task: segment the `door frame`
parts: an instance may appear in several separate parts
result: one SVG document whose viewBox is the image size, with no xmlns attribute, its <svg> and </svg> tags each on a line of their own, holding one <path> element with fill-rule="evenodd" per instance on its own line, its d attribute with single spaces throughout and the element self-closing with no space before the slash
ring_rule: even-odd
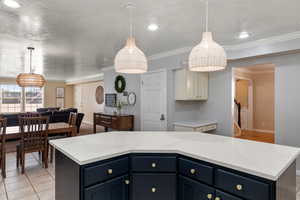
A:
<svg viewBox="0 0 300 200">
<path fill-rule="evenodd" d="M 143 102 L 144 102 L 143 97 L 143 86 L 142 88 L 143 82 L 143 76 L 148 74 L 155 73 L 163 73 L 162 80 L 163 78 L 162 82 L 164 86 L 163 88 L 162 86 L 164 93 L 163 91 L 164 103 L 165 105 L 163 111 L 165 115 L 165 121 L 164 119 L 165 127 L 165 131 L 169 130 L 168 129 L 168 118 L 167 113 L 168 115 L 167 102 L 167 69 L 162 69 L 160 70 L 155 70 L 146 72 L 148 73 L 142 74 L 141 73 L 140 84 L 141 99 L 140 108 L 140 117 L 141 119 L 140 124 L 141 130 L 142 132 L 144 128 L 143 125 L 143 121 L 144 117 L 143 106 L 144 105 Z"/>
<path fill-rule="evenodd" d="M 248 99 L 249 109 L 247 119 L 248 117 L 248 122 L 249 126 L 248 129 L 251 130 L 253 129 L 253 114 L 254 98 L 253 94 L 254 90 L 253 85 L 253 80 L 249 78 L 244 77 L 239 75 L 234 75 L 234 71 L 233 73 L 233 89 L 234 87 L 233 94 L 233 102 L 232 100 L 233 106 L 233 121 L 235 120 L 234 117 L 234 100 L 236 92 L 236 88 L 235 84 L 237 79 L 245 80 L 249 81 L 248 92 Z"/>
</svg>

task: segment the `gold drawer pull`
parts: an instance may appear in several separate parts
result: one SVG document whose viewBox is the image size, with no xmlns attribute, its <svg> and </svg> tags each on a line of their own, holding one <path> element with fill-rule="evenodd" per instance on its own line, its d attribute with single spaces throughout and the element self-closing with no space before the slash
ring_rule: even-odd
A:
<svg viewBox="0 0 300 200">
<path fill-rule="evenodd" d="M 212 197 L 212 194 L 207 194 L 207 198 L 210 199 L 212 199 L 213 195 Z"/>
<path fill-rule="evenodd" d="M 113 170 L 111 169 L 109 169 L 108 168 L 107 173 L 111 175 L 112 173 L 113 175 Z"/>
<path fill-rule="evenodd" d="M 154 187 L 151 189 L 152 193 L 155 193 L 156 192 L 156 188 Z"/>
<path fill-rule="evenodd" d="M 195 169 L 191 169 L 190 172 L 191 174 L 195 174 L 196 172 L 196 170 Z"/>
<path fill-rule="evenodd" d="M 156 168 L 156 163 L 152 163 L 151 167 L 152 165 L 152 168 Z"/>
<path fill-rule="evenodd" d="M 244 188 L 243 187 L 241 184 L 237 184 L 239 185 L 236 185 L 236 189 L 239 191 L 240 191 Z"/>
<path fill-rule="evenodd" d="M 125 184 L 128 185 L 130 184 L 130 181 L 129 180 L 125 180 Z"/>
<path fill-rule="evenodd" d="M 216 197 L 215 200 L 221 200 L 221 198 L 220 197 Z"/>
</svg>

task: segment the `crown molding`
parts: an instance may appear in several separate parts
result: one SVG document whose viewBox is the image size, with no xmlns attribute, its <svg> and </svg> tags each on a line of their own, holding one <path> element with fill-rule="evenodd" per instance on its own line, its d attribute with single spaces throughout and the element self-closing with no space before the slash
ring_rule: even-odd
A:
<svg viewBox="0 0 300 200">
<path fill-rule="evenodd" d="M 256 47 L 260 47 L 266 45 L 270 45 L 278 43 L 285 42 L 293 40 L 300 39 L 300 31 L 290 33 L 281 35 L 257 40 L 243 43 L 235 45 L 225 45 L 223 46 L 226 51 L 237 51 Z M 189 46 L 191 47 L 185 47 L 176 49 L 169 51 L 167 51 L 149 56 L 148 55 L 148 60 L 155 60 L 163 58 L 177 55 L 181 54 L 188 53 L 192 50 L 193 47 Z"/>
<path fill-rule="evenodd" d="M 234 68 L 234 72 L 235 71 L 239 72 L 253 75 L 256 74 L 263 74 L 274 73 L 274 69 L 270 69 L 262 70 L 254 71 L 249 69 L 245 69 L 248 67 L 245 67 L 241 68 Z"/>
<path fill-rule="evenodd" d="M 235 45 L 230 45 L 224 46 L 225 50 L 231 51 L 240 50 L 246 49 L 254 47 L 258 47 L 260 46 L 274 44 L 288 41 L 298 39 L 300 39 L 300 31 L 295 31 L 297 32 L 294 32 L 277 36 L 274 36 L 257 40 L 243 43 Z"/>
<path fill-rule="evenodd" d="M 187 53 L 191 51 L 193 47 L 182 47 L 184 48 L 174 49 L 176 50 L 167 51 L 160 53 L 152 55 L 148 57 L 148 60 L 157 60 L 163 58 L 177 55 Z"/>
<path fill-rule="evenodd" d="M 68 85 L 73 85 L 83 83 L 91 82 L 100 81 L 104 80 L 104 74 L 102 73 L 97 74 L 88 76 L 81 77 L 79 78 L 69 79 L 64 82 Z"/>
<path fill-rule="evenodd" d="M 106 67 L 105 67 L 101 69 L 103 72 L 113 70 L 114 68 L 114 66 L 108 66 Z"/>
</svg>

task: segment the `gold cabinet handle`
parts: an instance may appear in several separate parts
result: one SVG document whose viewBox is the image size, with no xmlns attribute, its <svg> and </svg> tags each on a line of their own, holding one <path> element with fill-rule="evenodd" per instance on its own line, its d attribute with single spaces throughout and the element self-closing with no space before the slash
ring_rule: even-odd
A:
<svg viewBox="0 0 300 200">
<path fill-rule="evenodd" d="M 152 193 L 155 193 L 156 192 L 156 188 L 154 187 L 151 189 Z"/>
<path fill-rule="evenodd" d="M 207 199 L 212 199 L 213 197 L 213 195 L 211 194 L 207 194 Z"/>
<path fill-rule="evenodd" d="M 113 175 L 113 170 L 111 169 L 109 169 L 108 168 L 107 173 L 111 175 L 112 173 Z"/>
<path fill-rule="evenodd" d="M 130 184 L 130 181 L 129 180 L 125 180 L 125 184 L 128 185 Z"/>
<path fill-rule="evenodd" d="M 241 184 L 237 184 L 239 185 L 236 185 L 236 189 L 239 191 L 240 191 L 244 188 L 243 187 Z"/>
<path fill-rule="evenodd" d="M 195 169 L 191 169 L 190 172 L 191 174 L 195 174 L 196 172 L 196 170 Z"/>
<path fill-rule="evenodd" d="M 220 197 L 216 197 L 215 200 L 221 200 L 221 198 Z"/>
<path fill-rule="evenodd" d="M 156 163 L 153 163 L 151 164 L 152 168 L 156 168 L 157 164 L 156 166 Z"/>
</svg>

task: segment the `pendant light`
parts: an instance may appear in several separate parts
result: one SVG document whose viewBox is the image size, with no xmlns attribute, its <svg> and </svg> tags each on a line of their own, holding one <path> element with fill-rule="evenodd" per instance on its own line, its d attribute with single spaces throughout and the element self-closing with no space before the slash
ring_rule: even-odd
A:
<svg viewBox="0 0 300 200">
<path fill-rule="evenodd" d="M 138 74 L 147 72 L 148 67 L 147 63 L 147 59 L 144 53 L 136 46 L 134 37 L 133 36 L 133 26 L 132 13 L 133 5 L 129 3 L 126 7 L 129 9 L 130 17 L 130 36 L 127 40 L 125 47 L 120 50 L 117 54 L 115 58 L 114 65 L 115 63 L 115 71 L 119 73 Z"/>
<path fill-rule="evenodd" d="M 223 47 L 218 44 L 213 40 L 212 33 L 208 31 L 208 0 L 206 2 L 206 30 L 203 34 L 202 42 L 193 48 L 189 56 L 189 70 L 191 71 L 206 72 L 210 72 L 214 71 L 223 70 L 226 68 L 227 62 L 227 58 L 226 53 Z"/>
<path fill-rule="evenodd" d="M 28 47 L 28 49 L 30 53 L 30 73 L 22 73 L 18 75 L 16 80 L 17 84 L 21 87 L 43 87 L 45 83 L 45 79 L 44 78 L 42 75 L 33 73 L 32 64 L 32 51 L 35 49 L 32 47 Z"/>
</svg>

